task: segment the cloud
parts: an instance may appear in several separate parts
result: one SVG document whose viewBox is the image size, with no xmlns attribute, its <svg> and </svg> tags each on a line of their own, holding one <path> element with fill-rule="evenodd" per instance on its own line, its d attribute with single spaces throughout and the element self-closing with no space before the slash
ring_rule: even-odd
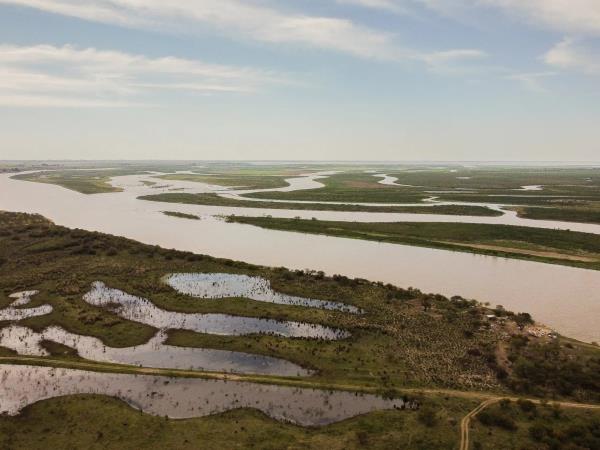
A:
<svg viewBox="0 0 600 450">
<path fill-rule="evenodd" d="M 600 2 L 596 0 L 474 0 L 479 4 L 501 8 L 507 12 L 536 25 L 563 32 L 596 35 L 600 34 Z"/>
<path fill-rule="evenodd" d="M 458 49 L 456 50 L 440 51 L 421 55 L 421 59 L 432 66 L 438 66 L 460 60 L 468 60 L 479 59 L 487 57 L 487 53 L 480 50 L 468 49 Z"/>
<path fill-rule="evenodd" d="M 519 20 L 541 27 L 561 32 L 594 35 L 600 35 L 600 1 L 596 0 L 337 0 L 338 2 L 359 4 L 366 7 L 384 10 L 397 11 L 418 8 L 424 8 L 446 16 L 462 16 L 476 9 L 491 8 L 498 9 Z"/>
<path fill-rule="evenodd" d="M 334 0 L 339 4 L 344 4 L 355 5 L 367 8 L 377 9 L 400 13 L 404 13 L 407 12 L 407 9 L 397 1 L 391 0 Z"/>
<path fill-rule="evenodd" d="M 600 53 L 589 48 L 580 40 L 572 38 L 565 38 L 546 53 L 542 58 L 545 63 L 554 67 L 565 70 L 572 70 L 592 75 L 600 75 Z"/>
<path fill-rule="evenodd" d="M 200 24 L 230 36 L 234 33 L 239 36 L 264 42 L 302 44 L 324 49 L 335 50 L 366 58 L 394 59 L 398 56 L 390 35 L 358 25 L 349 20 L 337 18 L 312 16 L 303 14 L 282 12 L 253 2 L 237 0 L 147 0 L 143 2 L 134 0 L 0 0 L 0 4 L 10 4 L 35 8 L 48 12 L 77 17 L 82 19 L 139 28 L 148 28 L 179 32 L 186 31 L 192 33 Z"/>
<path fill-rule="evenodd" d="M 363 26 L 345 18 L 316 16 L 269 7 L 266 1 L 237 0 L 134 0 L 0 0 L 0 4 L 9 4 L 34 8 L 48 12 L 99 22 L 178 33 L 184 32 L 193 33 L 201 26 L 220 33 L 228 37 L 277 44 L 291 44 L 336 51 L 362 58 L 390 61 L 396 61 L 408 59 L 426 61 L 421 52 L 399 46 L 394 35 L 383 31 Z M 375 7 L 398 8 L 399 4 L 391 0 L 341 0 L 361 3 Z"/>
<path fill-rule="evenodd" d="M 508 75 L 505 78 L 509 80 L 515 81 L 521 84 L 524 88 L 533 92 L 544 93 L 548 90 L 543 86 L 542 81 L 544 79 L 555 76 L 557 72 L 529 72 L 527 73 L 519 73 Z"/>
<path fill-rule="evenodd" d="M 0 45 L 0 105 L 20 106 L 112 107 L 134 106 L 156 101 L 161 93 L 176 91 L 210 94 L 227 92 L 251 93 L 268 84 L 283 83 L 287 80 L 272 73 L 248 68 L 209 64 L 200 61 L 171 57 L 153 58 L 116 51 L 99 50 L 94 48 L 81 49 L 71 46 L 58 47 L 49 45 L 27 46 Z"/>
</svg>

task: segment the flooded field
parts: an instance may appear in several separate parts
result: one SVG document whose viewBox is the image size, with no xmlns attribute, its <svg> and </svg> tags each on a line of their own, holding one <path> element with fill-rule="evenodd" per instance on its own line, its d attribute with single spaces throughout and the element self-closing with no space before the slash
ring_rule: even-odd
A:
<svg viewBox="0 0 600 450">
<path fill-rule="evenodd" d="M 125 364 L 145 367 L 183 369 L 207 371 L 274 375 L 279 376 L 308 376 L 311 372 L 297 365 L 281 359 L 238 352 L 208 349 L 186 348 L 166 345 L 167 334 L 160 330 L 149 342 L 138 346 L 122 348 L 114 348 L 106 346 L 97 338 L 74 334 L 56 326 L 49 327 L 38 333 L 26 327 L 12 325 L 0 330 L 0 346 L 13 350 L 20 355 L 35 356 L 49 356 L 49 352 L 43 347 L 42 342 L 49 341 L 64 345 L 75 350 L 80 357 L 93 361 Z"/>
<path fill-rule="evenodd" d="M 38 307 L 28 308 L 20 308 L 26 305 L 31 301 L 31 297 L 37 294 L 39 291 L 23 291 L 25 292 L 20 292 L 9 295 L 10 298 L 15 300 L 6 308 L 0 310 L 0 321 L 17 321 L 32 317 L 34 317 L 49 314 L 53 311 L 51 305 L 43 305 Z"/>
<path fill-rule="evenodd" d="M 120 290 L 111 288 L 100 282 L 95 282 L 89 292 L 84 295 L 84 300 L 92 305 L 106 308 L 126 319 L 145 324 L 161 329 L 177 329 L 188 330 L 202 333 L 222 335 L 233 335 L 266 334 L 288 337 L 297 337 L 332 340 L 345 338 L 350 335 L 345 331 L 314 324 L 235 316 L 224 314 L 192 314 L 167 311 L 157 307 L 153 303 L 146 299 L 128 294 Z"/>
<path fill-rule="evenodd" d="M 180 273 L 170 275 L 164 278 L 166 283 L 180 293 L 204 299 L 213 299 L 241 297 L 264 302 L 342 311 L 355 313 L 360 312 L 358 308 L 340 303 L 293 296 L 275 292 L 271 287 L 269 281 L 264 278 L 222 273 Z"/>
<path fill-rule="evenodd" d="M 575 230 L 600 234 L 600 225 L 518 219 L 513 211 L 499 217 L 465 217 L 433 215 L 254 209 L 169 204 L 169 210 L 198 215 L 202 220 L 188 221 L 166 216 L 161 212 L 166 208 L 164 203 L 137 200 L 137 196 L 152 193 L 152 189 L 142 184 L 139 176 L 117 178 L 115 183 L 124 188 L 124 192 L 88 196 L 57 186 L 14 180 L 7 175 L 0 175 L 0 209 L 41 214 L 62 225 L 128 237 L 145 243 L 271 266 L 283 266 L 293 269 L 321 270 L 330 275 L 338 274 L 392 283 L 404 287 L 413 286 L 425 291 L 473 298 L 496 305 L 500 304 L 511 310 L 529 312 L 538 320 L 566 335 L 586 341 L 600 341 L 600 329 L 597 324 L 600 313 L 600 272 L 534 262 L 409 246 L 261 229 L 251 226 L 224 222 L 215 216 L 233 214 L 254 216 L 269 214 L 275 217 L 289 217 L 316 218 L 324 220 L 451 222 L 498 223 Z M 192 183 L 197 190 L 211 191 L 200 183 Z"/>
<path fill-rule="evenodd" d="M 338 391 L 327 391 L 219 380 L 172 378 L 154 376 L 99 373 L 68 369 L 13 365 L 0 365 L 0 414 L 16 415 L 26 406 L 45 399 L 76 394 L 97 394 L 113 396 L 123 400 L 135 408 L 149 414 L 179 419 L 205 416 L 239 408 L 256 408 L 276 420 L 292 422 L 304 426 L 322 426 L 373 411 L 409 407 L 413 406 L 401 400 L 387 400 L 377 396 Z"/>
</svg>

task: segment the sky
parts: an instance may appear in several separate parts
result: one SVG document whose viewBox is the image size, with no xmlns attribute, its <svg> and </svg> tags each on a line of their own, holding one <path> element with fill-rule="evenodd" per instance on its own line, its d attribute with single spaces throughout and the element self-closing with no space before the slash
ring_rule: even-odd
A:
<svg viewBox="0 0 600 450">
<path fill-rule="evenodd" d="M 600 0 L 0 0 L 0 159 L 170 159 L 297 160 L 600 161 Z"/>
</svg>

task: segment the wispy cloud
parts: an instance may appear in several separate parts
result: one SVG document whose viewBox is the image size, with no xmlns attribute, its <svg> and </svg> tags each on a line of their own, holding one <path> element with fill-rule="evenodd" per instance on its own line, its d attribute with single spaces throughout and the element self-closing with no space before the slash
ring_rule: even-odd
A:
<svg viewBox="0 0 600 450">
<path fill-rule="evenodd" d="M 389 34 L 358 25 L 349 20 L 339 18 L 312 16 L 299 13 L 288 13 L 253 2 L 237 0 L 147 0 L 143 2 L 130 0 L 0 0 L 1 3 L 32 7 L 49 12 L 76 17 L 88 20 L 144 28 L 161 29 L 165 31 L 192 32 L 199 25 L 204 25 L 229 36 L 233 34 L 263 42 L 301 44 L 348 53 L 365 58 L 393 59 L 398 56 Z"/>
<path fill-rule="evenodd" d="M 139 105 L 148 101 L 154 101 L 161 91 L 177 91 L 199 92 L 208 94 L 228 92 L 247 93 L 254 92 L 264 85 L 286 81 L 270 72 L 247 68 L 208 64 L 200 61 L 171 57 L 153 58 L 116 51 L 99 50 L 94 48 L 81 49 L 71 46 L 58 47 L 49 45 L 27 46 L 0 45 L 0 104 L 14 106 L 62 106 L 117 107 Z"/>
<path fill-rule="evenodd" d="M 433 66 L 438 66 L 460 60 L 474 60 L 484 58 L 488 56 L 487 53 L 480 50 L 470 49 L 459 49 L 455 50 L 441 51 L 423 54 L 419 57 L 425 62 Z"/>
<path fill-rule="evenodd" d="M 560 69 L 567 70 L 572 70 L 592 75 L 600 75 L 600 52 L 587 47 L 582 40 L 573 38 L 565 38 L 546 53 L 542 58 L 547 64 Z"/>
<path fill-rule="evenodd" d="M 345 18 L 319 16 L 279 9 L 269 5 L 275 2 L 231 0 L 146 0 L 142 2 L 138 0 L 0 0 L 0 4 L 10 4 L 34 8 L 53 13 L 94 21 L 140 28 L 160 29 L 165 31 L 194 33 L 199 27 L 208 28 L 227 36 L 277 44 L 293 44 L 340 52 L 363 58 L 391 61 L 408 60 L 427 61 L 424 57 L 428 52 L 407 48 L 399 44 L 394 35 L 384 31 L 367 27 Z M 373 6 L 398 8 L 399 4 L 390 0 L 356 0 Z M 455 59 L 460 58 L 460 53 L 456 53 Z"/>
<path fill-rule="evenodd" d="M 514 81 L 519 83 L 526 89 L 533 92 L 543 93 L 548 92 L 546 88 L 542 82 L 543 80 L 556 75 L 556 72 L 529 72 L 525 73 L 519 73 L 507 75 L 505 78 L 509 80 Z"/>
<path fill-rule="evenodd" d="M 334 0 L 339 4 L 355 5 L 360 6 L 366 8 L 378 9 L 388 11 L 400 13 L 404 13 L 408 12 L 403 3 L 407 3 L 393 0 Z"/>
<path fill-rule="evenodd" d="M 391 11 L 404 11 L 419 8 L 424 8 L 448 16 L 460 16 L 472 11 L 476 8 L 480 10 L 492 8 L 503 11 L 509 16 L 532 25 L 562 32 L 595 35 L 600 35 L 600 1 L 596 0 L 336 0 L 337 2 L 358 4 L 365 7 Z"/>
<path fill-rule="evenodd" d="M 479 4 L 501 8 L 510 14 L 514 15 L 536 25 L 564 32 L 596 35 L 600 34 L 600 2 L 596 0 L 475 0 Z"/>
</svg>

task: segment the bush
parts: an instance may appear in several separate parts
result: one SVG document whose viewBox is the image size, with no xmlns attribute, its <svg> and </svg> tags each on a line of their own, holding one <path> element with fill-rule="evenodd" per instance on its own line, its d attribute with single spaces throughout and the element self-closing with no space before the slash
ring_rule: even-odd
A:
<svg viewBox="0 0 600 450">
<path fill-rule="evenodd" d="M 510 415 L 509 410 L 505 411 L 492 409 L 488 409 L 483 411 L 477 416 L 479 421 L 483 424 L 487 426 L 493 426 L 505 429 L 506 430 L 513 431 L 517 429 L 517 425 L 513 418 Z"/>
<path fill-rule="evenodd" d="M 430 406 L 426 406 L 420 410 L 417 417 L 419 421 L 428 427 L 432 427 L 436 425 L 438 421 L 437 412 Z"/>
<path fill-rule="evenodd" d="M 530 413 L 536 410 L 536 405 L 531 401 L 524 399 L 518 399 L 517 404 L 523 412 Z"/>
</svg>

